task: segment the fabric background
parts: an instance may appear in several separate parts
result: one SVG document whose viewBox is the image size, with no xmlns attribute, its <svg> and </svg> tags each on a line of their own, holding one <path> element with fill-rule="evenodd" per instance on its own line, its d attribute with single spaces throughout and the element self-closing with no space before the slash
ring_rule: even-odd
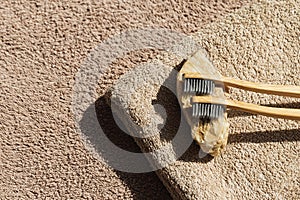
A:
<svg viewBox="0 0 300 200">
<path fill-rule="evenodd" d="M 291 0 L 283 2 L 263 1 L 257 5 L 257 1 L 196 1 L 192 2 L 172 1 L 168 2 L 160 1 L 41 1 L 37 1 L 3 1 L 0 8 L 0 35 L 1 39 L 0 56 L 1 101 L 0 112 L 0 195 L 1 199 L 67 198 L 82 199 L 171 199 L 170 195 L 154 172 L 142 174 L 133 174 L 116 171 L 94 157 L 84 144 L 81 137 L 75 130 L 74 118 L 71 110 L 72 90 L 76 73 L 86 57 L 100 42 L 122 31 L 142 27 L 163 27 L 193 35 L 208 52 L 213 62 L 220 70 L 222 74 L 254 81 L 266 81 L 274 83 L 299 85 L 299 2 Z M 229 186 L 251 197 L 252 193 L 263 198 L 274 198 L 274 191 L 279 191 L 279 197 L 294 198 L 299 197 L 299 131 L 299 123 L 256 116 L 241 116 L 237 113 L 231 120 L 233 133 L 225 153 L 220 159 L 224 168 L 218 167 L 218 174 L 230 174 Z M 122 59 L 117 61 L 105 80 L 99 80 L 99 103 L 103 103 L 101 98 L 114 81 L 136 64 L 150 59 L 160 53 L 154 51 L 132 52 Z M 293 99 L 253 95 L 249 97 L 240 91 L 233 91 L 233 97 L 255 103 L 288 105 L 298 107 Z M 115 142 L 124 148 L 139 152 L 139 148 L 130 137 L 118 137 L 121 131 L 113 125 L 108 124 L 107 130 L 115 137 Z M 195 195 L 191 182 L 190 186 L 176 190 L 181 195 Z M 198 162 L 186 163 L 176 169 L 183 173 L 187 165 L 194 169 Z M 205 170 L 215 169 L 220 163 L 207 164 Z M 243 33 L 242 25 L 250 29 Z M 264 173 L 258 173 L 262 168 Z M 182 177 L 183 184 L 186 179 Z"/>
</svg>

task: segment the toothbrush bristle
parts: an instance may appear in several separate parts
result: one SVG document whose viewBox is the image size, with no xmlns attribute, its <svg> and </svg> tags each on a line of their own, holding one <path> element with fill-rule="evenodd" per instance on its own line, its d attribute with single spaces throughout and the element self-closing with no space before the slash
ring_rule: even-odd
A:
<svg viewBox="0 0 300 200">
<path fill-rule="evenodd" d="M 214 81 L 210 80 L 201 79 L 193 78 L 185 78 L 184 81 L 184 92 L 189 93 L 195 93 L 198 95 L 209 95 L 213 93 L 215 86 L 215 85 Z"/>
<path fill-rule="evenodd" d="M 201 103 L 194 103 L 192 106 L 192 116 L 194 117 L 206 119 L 206 118 L 210 119 L 214 119 L 219 117 L 223 115 L 225 111 L 224 105 L 213 104 Z"/>
</svg>

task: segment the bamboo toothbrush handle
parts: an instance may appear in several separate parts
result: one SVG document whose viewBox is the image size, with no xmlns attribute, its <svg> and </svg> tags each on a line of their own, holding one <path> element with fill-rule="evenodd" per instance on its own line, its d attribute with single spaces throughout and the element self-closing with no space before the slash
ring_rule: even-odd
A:
<svg viewBox="0 0 300 200">
<path fill-rule="evenodd" d="M 276 95 L 293 97 L 300 98 L 300 86 L 290 85 L 275 85 L 259 83 L 235 79 L 228 77 L 222 77 L 221 80 L 215 79 L 210 76 L 210 78 L 207 77 L 198 73 L 193 72 L 191 73 L 185 73 L 184 76 L 186 78 L 190 78 L 207 79 L 215 81 L 216 83 L 220 83 L 226 85 L 224 86 L 228 86 L 256 92 L 270 94 Z"/>
<path fill-rule="evenodd" d="M 293 97 L 300 98 L 300 86 L 288 85 L 273 85 L 269 84 L 257 83 L 241 80 L 234 79 L 229 77 L 224 77 L 223 76 L 222 81 L 225 85 L 233 87 L 251 91 L 262 93 L 271 94 L 276 95 Z"/>
<path fill-rule="evenodd" d="M 205 103 L 218 104 L 225 105 L 229 108 L 246 112 L 254 114 L 258 114 L 271 117 L 281 118 L 293 120 L 300 120 L 300 109 L 283 108 L 279 108 L 263 106 L 250 103 L 243 102 L 235 100 L 232 100 L 217 98 L 209 96 L 194 96 L 191 100 L 195 103 Z"/>
</svg>

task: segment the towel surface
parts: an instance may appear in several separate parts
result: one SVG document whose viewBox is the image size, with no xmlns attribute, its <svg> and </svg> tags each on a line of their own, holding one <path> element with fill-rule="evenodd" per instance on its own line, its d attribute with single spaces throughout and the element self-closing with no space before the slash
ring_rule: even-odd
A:
<svg viewBox="0 0 300 200">
<path fill-rule="evenodd" d="M 160 177 L 175 199 L 208 199 L 212 198 L 223 199 L 237 199 L 242 196 L 246 199 L 266 199 L 271 198 L 296 199 L 299 195 L 299 131 L 299 122 L 273 118 L 232 111 L 229 113 L 230 130 L 229 143 L 224 153 L 220 156 L 208 161 L 197 158 L 199 148 L 193 143 L 188 151 L 175 162 L 156 172 Z M 194 35 L 194 39 L 206 50 L 209 57 L 222 75 L 257 82 L 292 85 L 300 85 L 299 48 L 299 2 L 295 1 L 285 2 L 270 2 L 266 1 L 244 7 L 220 20 L 203 27 L 198 33 Z M 171 147 L 164 148 L 177 134 L 180 115 L 176 99 L 174 101 L 172 92 L 165 91 L 161 85 L 169 82 L 169 91 L 174 91 L 176 75 L 174 76 L 171 68 L 167 69 L 158 63 L 154 63 L 134 69 L 123 76 L 115 86 L 112 96 L 112 105 L 117 107 L 116 112 L 130 132 L 136 132 L 143 136 L 155 135 L 145 138 L 136 138 L 137 143 L 145 152 L 163 148 L 165 155 L 154 155 L 155 165 L 163 165 L 163 161 L 174 159 L 178 153 L 174 149 L 181 148 L 172 143 Z M 248 102 L 284 107 L 299 108 L 299 99 L 260 94 L 231 88 L 232 98 Z M 158 130 L 161 120 L 156 115 L 163 116 L 163 112 L 155 111 L 153 101 L 162 103 L 166 110 L 165 129 Z M 170 56 L 166 61 L 160 60 L 168 66 L 176 66 L 168 63 L 177 59 Z M 168 120 L 172 124 L 168 128 Z M 133 125 L 139 124 L 138 129 Z"/>
<path fill-rule="evenodd" d="M 88 55 L 100 43 L 121 32 L 142 27 L 162 27 L 191 35 L 208 53 L 212 61 L 222 74 L 244 79 L 281 84 L 299 84 L 299 2 L 293 0 L 281 2 L 252 1 L 248 7 L 249 1 L 212 1 L 178 2 L 166 3 L 162 1 L 67 1 L 63 2 L 37 1 L 5 1 L 1 3 L 0 14 L 0 58 L 0 102 L 0 193 L 1 199 L 54 199 L 63 198 L 86 199 L 148 199 L 195 198 L 204 192 L 210 197 L 216 193 L 233 196 L 240 194 L 253 197 L 271 198 L 275 196 L 290 198 L 299 196 L 299 136 L 299 123 L 246 115 L 239 113 L 231 113 L 231 137 L 225 153 L 220 158 L 204 164 L 198 163 L 198 147 L 194 144 L 180 159 L 177 163 L 158 172 L 159 179 L 154 172 L 138 174 L 128 173 L 115 170 L 97 157 L 88 149 L 81 134 L 77 131 L 72 106 L 73 89 L 77 74 Z M 125 136 L 114 122 L 112 114 L 103 97 L 109 87 L 123 74 L 133 68 L 135 64 L 156 58 L 171 66 L 179 63 L 182 57 L 177 57 L 158 51 L 147 50 L 131 52 L 113 63 L 111 70 L 98 82 L 96 107 L 99 123 L 110 139 L 118 146 L 132 152 L 140 152 L 140 148 L 150 147 L 147 143 L 140 143 L 138 147 L 130 136 Z M 244 94 L 240 91 L 233 91 L 236 98 L 257 103 L 297 106 L 292 99 Z M 225 190 L 218 190 L 212 185 L 213 181 Z M 163 91 L 162 94 L 170 95 L 170 91 Z M 162 180 L 172 195 L 165 188 L 160 180 Z M 166 78 L 166 73 L 160 76 Z M 164 138 L 167 143 L 170 138 Z M 140 113 L 136 112 L 138 118 Z"/>
</svg>

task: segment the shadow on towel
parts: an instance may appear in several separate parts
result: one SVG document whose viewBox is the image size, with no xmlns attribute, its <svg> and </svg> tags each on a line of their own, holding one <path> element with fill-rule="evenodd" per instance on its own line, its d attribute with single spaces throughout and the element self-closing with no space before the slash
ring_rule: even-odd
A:
<svg viewBox="0 0 300 200">
<path fill-rule="evenodd" d="M 133 138 L 121 130 L 117 124 L 111 110 L 104 97 L 100 97 L 95 103 L 95 105 L 91 105 L 83 114 L 83 118 L 80 122 L 80 127 L 83 133 L 91 143 L 94 147 L 98 154 L 102 156 L 109 165 L 109 161 L 110 155 L 114 152 L 108 152 L 108 150 L 105 146 L 105 142 L 98 140 L 99 136 L 95 135 L 95 132 L 91 126 L 96 125 L 90 121 L 94 121 L 90 119 L 96 114 L 99 123 L 106 137 L 117 146 L 125 150 L 132 152 L 141 153 L 141 151 L 137 144 L 135 143 Z M 164 199 L 172 199 L 169 193 L 157 176 L 155 172 L 141 173 L 131 173 L 114 170 L 120 179 L 129 187 L 134 199 L 158 199 L 162 197 Z M 148 162 L 147 161 L 146 157 L 144 162 Z"/>
</svg>

